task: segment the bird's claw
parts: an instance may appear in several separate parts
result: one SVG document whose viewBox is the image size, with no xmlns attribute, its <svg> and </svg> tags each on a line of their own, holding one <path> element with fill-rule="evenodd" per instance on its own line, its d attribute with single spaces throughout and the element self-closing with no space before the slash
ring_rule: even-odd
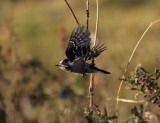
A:
<svg viewBox="0 0 160 123">
<path fill-rule="evenodd" d="M 83 76 L 82 77 L 88 76 L 84 73 L 79 75 Z"/>
</svg>

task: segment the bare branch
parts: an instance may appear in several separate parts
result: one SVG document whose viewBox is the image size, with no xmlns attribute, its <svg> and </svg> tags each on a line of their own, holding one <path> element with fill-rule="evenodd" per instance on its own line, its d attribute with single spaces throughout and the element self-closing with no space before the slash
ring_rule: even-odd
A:
<svg viewBox="0 0 160 123">
<path fill-rule="evenodd" d="M 89 27 L 89 0 L 86 0 L 86 15 L 87 17 L 86 26 L 87 31 Z"/>
<path fill-rule="evenodd" d="M 78 25 L 79 25 L 79 22 L 76 16 L 71 7 L 67 1 L 68 0 L 65 0 L 65 1 L 73 15 Z"/>
<path fill-rule="evenodd" d="M 112 98 L 114 99 L 110 98 L 107 98 L 106 101 L 116 100 L 117 101 L 118 99 L 119 102 L 130 103 L 144 103 L 146 101 L 144 100 L 138 100 L 140 101 L 136 100 L 124 99 L 120 99 Z"/>
<path fill-rule="evenodd" d="M 156 19 L 156 20 L 151 22 L 144 32 L 140 38 L 137 42 L 136 46 L 134 48 L 128 61 L 127 65 L 125 69 L 124 74 L 122 78 L 124 78 L 127 72 L 129 66 L 134 54 L 135 54 L 135 52 L 140 43 L 150 28 L 155 24 L 160 21 L 160 18 Z M 117 94 L 117 102 L 116 106 L 117 114 L 116 114 L 118 117 L 118 111 L 119 97 L 120 91 L 123 83 L 123 79 L 120 83 L 119 88 Z"/>
</svg>

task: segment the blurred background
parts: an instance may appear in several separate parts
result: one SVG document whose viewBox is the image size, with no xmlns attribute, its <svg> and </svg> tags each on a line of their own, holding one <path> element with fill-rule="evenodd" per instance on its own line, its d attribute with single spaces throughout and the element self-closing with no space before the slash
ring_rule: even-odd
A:
<svg viewBox="0 0 160 123">
<path fill-rule="evenodd" d="M 88 98 L 89 76 L 83 78 L 78 74 L 66 72 L 54 66 L 66 57 L 64 52 L 72 31 L 77 25 L 71 13 L 64 0 L 0 0 L 0 123 L 76 123 L 81 123 L 85 122 L 84 115 L 84 108 L 88 108 Z M 98 40 L 104 42 L 108 49 L 96 59 L 96 65 L 100 68 L 102 68 L 112 73 L 109 75 L 95 74 L 95 87 L 94 100 L 101 110 L 105 107 L 110 115 L 115 115 L 116 108 L 115 110 L 116 101 L 109 98 L 116 98 L 118 89 L 120 83 L 119 79 L 123 74 L 129 58 L 132 52 L 134 47 L 142 34 L 150 23 L 152 21 L 160 17 L 160 1 L 156 0 L 152 1 L 148 0 L 99 0 L 99 25 Z M 134 71 L 137 64 L 140 64 L 149 71 L 154 71 L 154 69 L 160 65 L 160 57 L 159 53 L 160 39 L 160 23 L 157 23 L 149 30 L 137 49 L 130 65 L 128 74 L 132 71 Z M 86 5 L 85 0 L 68 0 L 77 17 L 82 26 L 86 24 L 85 5 Z M 119 105 L 119 115 L 118 119 L 119 123 L 128 119 L 131 115 L 131 109 L 135 104 L 120 102 Z M 90 10 L 89 29 L 91 33 L 92 40 L 93 42 L 94 37 L 96 14 L 96 1 L 90 1 Z M 127 88 L 127 84 L 123 84 L 122 89 L 120 94 L 120 98 L 129 99 L 134 99 L 136 92 L 132 92 Z M 156 110 L 156 115 L 160 117 L 160 112 Z"/>
</svg>

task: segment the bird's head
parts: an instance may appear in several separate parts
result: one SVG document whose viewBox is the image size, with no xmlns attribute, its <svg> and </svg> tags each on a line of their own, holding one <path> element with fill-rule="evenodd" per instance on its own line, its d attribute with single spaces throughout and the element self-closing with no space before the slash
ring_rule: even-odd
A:
<svg viewBox="0 0 160 123">
<path fill-rule="evenodd" d="M 68 71 L 70 67 L 69 66 L 69 59 L 65 59 L 61 61 L 60 62 L 58 65 L 54 65 L 57 66 L 61 69 L 63 70 L 67 70 Z"/>
</svg>

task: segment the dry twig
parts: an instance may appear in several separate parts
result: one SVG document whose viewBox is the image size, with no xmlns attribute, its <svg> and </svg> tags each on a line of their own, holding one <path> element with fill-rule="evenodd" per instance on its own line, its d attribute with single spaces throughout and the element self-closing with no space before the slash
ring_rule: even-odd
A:
<svg viewBox="0 0 160 123">
<path fill-rule="evenodd" d="M 89 106 L 92 111 L 93 104 L 94 102 L 93 101 L 94 87 L 94 75 L 92 72 L 90 75 L 90 80 L 89 93 L 89 97 L 90 101 Z M 97 12 L 96 25 L 95 34 L 94 45 L 92 46 L 95 46 L 97 40 L 98 28 L 98 24 L 99 14 L 99 10 L 98 5 L 99 7 L 98 2 L 98 0 L 97 1 Z M 89 13 L 89 0 L 86 0 L 86 5 L 87 5 L 86 9 L 88 9 L 88 10 L 85 11 L 88 12 L 87 19 L 87 26 L 88 28 L 88 23 Z M 94 59 L 92 59 L 91 63 L 94 65 Z"/>
<path fill-rule="evenodd" d="M 65 0 L 65 1 L 73 15 L 78 25 L 79 25 L 79 22 L 77 18 L 72 9 L 67 0 Z"/>
<path fill-rule="evenodd" d="M 160 21 L 160 18 L 156 19 L 156 20 L 151 22 L 142 35 L 138 41 L 135 47 L 132 52 L 127 64 L 126 68 L 125 69 L 124 74 L 122 78 L 124 78 L 127 72 L 129 66 L 134 54 L 135 54 L 135 52 L 140 43 L 150 28 L 155 24 Z M 120 83 L 119 88 L 117 94 L 117 98 L 116 111 L 117 111 L 116 115 L 118 116 L 118 111 L 119 97 L 120 91 L 123 83 L 123 79 Z"/>
</svg>

